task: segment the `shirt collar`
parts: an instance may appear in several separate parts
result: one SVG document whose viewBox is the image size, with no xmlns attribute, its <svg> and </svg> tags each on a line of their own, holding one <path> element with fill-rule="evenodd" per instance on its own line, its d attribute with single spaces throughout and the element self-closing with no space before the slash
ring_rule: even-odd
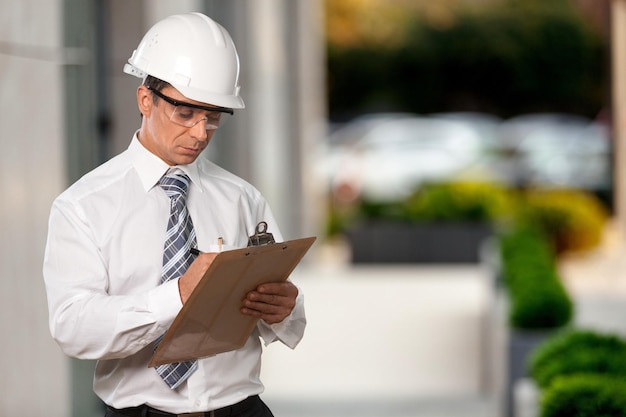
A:
<svg viewBox="0 0 626 417">
<path fill-rule="evenodd" d="M 144 189 L 147 192 L 157 184 L 160 179 L 171 167 L 158 157 L 145 148 L 138 139 L 136 132 L 129 146 L 129 150 L 131 154 L 133 166 L 138 175 Z M 192 183 L 202 191 L 199 175 L 197 160 L 192 163 L 187 165 L 181 165 L 175 166 L 188 175 Z"/>
</svg>

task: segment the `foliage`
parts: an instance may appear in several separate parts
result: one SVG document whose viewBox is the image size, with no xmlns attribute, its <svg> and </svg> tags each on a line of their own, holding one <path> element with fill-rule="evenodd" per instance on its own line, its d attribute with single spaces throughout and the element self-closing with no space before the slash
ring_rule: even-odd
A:
<svg viewBox="0 0 626 417">
<path fill-rule="evenodd" d="M 481 222 L 494 224 L 507 217 L 512 213 L 513 201 L 513 195 L 505 188 L 495 184 L 476 182 L 445 182 L 441 183 L 432 183 L 421 187 L 404 201 L 384 202 L 360 201 L 358 208 L 358 216 L 355 217 L 361 220 L 379 220 L 384 219 L 393 221 L 409 223 L 440 222 Z"/>
<path fill-rule="evenodd" d="M 547 340 L 532 353 L 529 363 L 530 374 L 539 387 L 546 389 L 558 377 L 576 374 L 596 374 L 609 375 L 626 380 L 626 341 L 615 335 L 605 334 L 590 330 L 575 329 L 562 332 Z"/>
<path fill-rule="evenodd" d="M 509 322 L 512 327 L 522 329 L 539 329 L 560 327 L 569 323 L 573 314 L 573 303 L 561 282 L 556 269 L 553 251 L 544 234 L 540 231 L 530 227 L 518 227 L 505 233 L 501 237 L 501 254 L 504 279 L 511 304 L 509 312 Z"/>
<path fill-rule="evenodd" d="M 558 378 L 545 391 L 542 396 L 540 417 L 626 417 L 626 381 L 622 378 L 611 378 L 604 376 L 579 374 L 576 375 Z"/>
<path fill-rule="evenodd" d="M 546 341 L 532 352 L 529 362 L 530 374 L 542 391 L 541 417 L 590 416 L 626 416 L 626 403 L 624 393 L 626 389 L 626 341 L 616 335 L 581 329 L 571 329 L 559 333 Z"/>
<path fill-rule="evenodd" d="M 557 253 L 558 254 L 569 251 L 576 251 L 587 250 L 597 246 L 601 241 L 605 224 L 608 218 L 607 210 L 597 198 L 587 192 L 572 190 L 535 190 L 524 193 L 525 200 L 520 211 L 521 221 L 536 225 L 542 229 L 551 240 Z"/>
<path fill-rule="evenodd" d="M 384 202 L 361 201 L 356 208 L 330 208 L 328 232 L 332 235 L 347 230 L 354 222 L 376 220 L 386 220 L 409 223 L 428 222 L 486 222 L 498 228 L 504 225 L 515 225 L 532 227 L 540 230 L 557 257 L 565 252 L 589 250 L 597 246 L 601 241 L 608 216 L 607 210 L 597 198 L 588 192 L 576 190 L 512 190 L 498 184 L 463 181 L 450 181 L 452 182 L 432 183 L 421 187 L 404 201 Z"/>
<path fill-rule="evenodd" d="M 511 193 L 503 187 L 495 184 L 472 182 L 449 182 L 426 185 L 407 199 L 402 206 L 403 215 L 409 220 L 418 222 L 429 221 L 461 221 L 493 223 L 506 217 L 512 210 Z"/>
<path fill-rule="evenodd" d="M 350 43 L 328 42 L 328 75 L 329 105 L 331 116 L 346 115 L 382 110 L 422 113 L 461 110 L 483 111 L 506 117 L 527 112 L 558 111 L 594 116 L 605 104 L 608 79 L 607 58 L 608 48 L 598 32 L 592 29 L 570 1 L 525 1 L 502 1 L 482 7 L 455 8 L 445 14 L 434 12 L 430 14 L 411 8 L 387 25 L 369 25 L 364 33 L 381 32 L 386 37 L 378 41 L 354 41 Z M 393 27 L 392 34 L 370 27 Z M 341 29 L 347 29 L 344 21 Z M 379 16 L 392 15 L 375 13 Z"/>
</svg>

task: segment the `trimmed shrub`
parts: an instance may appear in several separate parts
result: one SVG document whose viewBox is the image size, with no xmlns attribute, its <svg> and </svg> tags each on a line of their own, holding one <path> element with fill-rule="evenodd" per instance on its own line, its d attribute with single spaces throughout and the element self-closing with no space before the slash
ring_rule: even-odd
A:
<svg viewBox="0 0 626 417">
<path fill-rule="evenodd" d="M 601 241 L 605 224 L 608 218 L 608 212 L 599 199 L 589 193 L 582 191 L 562 189 L 564 190 L 535 190 L 524 192 L 525 200 L 520 211 L 522 220 L 527 223 L 535 224 L 543 230 L 550 239 L 553 244 L 557 254 L 569 251 L 578 251 L 590 249 L 598 245 Z"/>
<path fill-rule="evenodd" d="M 387 220 L 404 223 L 470 222 L 496 224 L 502 222 L 510 216 L 515 205 L 513 201 L 514 193 L 504 187 L 495 184 L 475 182 L 447 182 L 443 183 L 432 183 L 421 187 L 413 194 L 403 201 L 379 202 L 365 200 L 360 201 L 357 209 L 344 214 L 340 210 L 331 208 L 331 214 L 329 224 L 331 233 L 343 232 L 355 223 L 374 220 Z"/>
<path fill-rule="evenodd" d="M 581 373 L 588 374 L 598 374 L 614 376 L 626 380 L 626 341 L 614 335 L 604 334 L 589 330 L 571 330 L 559 334 L 546 341 L 535 350 L 530 358 L 529 365 L 530 374 L 538 386 L 545 389 L 557 378 Z"/>
<path fill-rule="evenodd" d="M 405 222 L 409 220 L 406 217 L 404 208 L 403 207 L 403 202 L 376 202 L 365 200 L 360 202 L 358 209 L 358 218 L 362 220 L 378 220 L 382 219 Z"/>
<path fill-rule="evenodd" d="M 626 381 L 622 378 L 610 378 L 606 376 L 579 374 L 572 376 L 557 378 L 550 387 L 546 389 L 542 396 L 540 417 L 626 417 Z"/>
<path fill-rule="evenodd" d="M 517 228 L 501 236 L 501 251 L 504 281 L 506 285 L 510 302 L 509 321 L 512 327 L 520 329 L 543 329 L 561 327 L 569 323 L 573 315 L 573 303 L 562 284 L 555 265 L 553 252 L 542 232 L 527 226 L 526 228 Z"/>
<path fill-rule="evenodd" d="M 492 223 L 504 218 L 511 212 L 513 206 L 511 193 L 503 187 L 496 184 L 476 182 L 448 182 L 446 183 L 435 183 L 424 186 L 405 201 L 403 205 L 404 217 L 416 222 L 423 221 L 463 221 Z"/>
</svg>

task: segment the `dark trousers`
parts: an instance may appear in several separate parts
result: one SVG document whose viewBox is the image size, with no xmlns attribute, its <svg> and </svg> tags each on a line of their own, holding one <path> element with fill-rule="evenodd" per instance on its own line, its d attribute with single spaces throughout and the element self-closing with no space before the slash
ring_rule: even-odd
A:
<svg viewBox="0 0 626 417">
<path fill-rule="evenodd" d="M 245 410 L 237 405 L 226 407 L 214 411 L 214 413 L 206 412 L 204 416 L 211 417 L 215 416 L 219 417 L 274 417 L 272 413 L 265 403 L 256 395 L 245 400 L 246 404 Z M 176 414 L 170 414 L 144 406 L 130 408 L 117 410 L 107 406 L 105 417 L 157 417 L 176 416 Z"/>
</svg>

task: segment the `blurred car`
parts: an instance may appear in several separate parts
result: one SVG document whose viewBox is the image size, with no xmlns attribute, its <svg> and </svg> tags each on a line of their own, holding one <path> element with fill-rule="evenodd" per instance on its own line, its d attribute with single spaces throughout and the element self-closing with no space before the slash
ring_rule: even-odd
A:
<svg viewBox="0 0 626 417">
<path fill-rule="evenodd" d="M 334 197 L 342 201 L 349 201 L 359 198 L 374 201 L 384 201 L 401 200 L 410 194 L 423 183 L 447 180 L 460 177 L 469 178 L 488 176 L 481 163 L 485 160 L 489 143 L 472 127 L 462 121 L 400 113 L 385 113 L 358 118 L 329 135 L 326 151 L 322 158 L 322 169 Z"/>
<path fill-rule="evenodd" d="M 457 112 L 451 112 L 433 113 L 429 115 L 431 117 L 460 122 L 475 130 L 477 134 L 479 134 L 487 147 L 492 149 L 496 148 L 499 142 L 498 132 L 502 121 L 500 117 L 490 114 L 481 112 L 465 111 L 459 111 Z"/>
<path fill-rule="evenodd" d="M 609 127 L 604 124 L 581 116 L 553 113 L 531 114 L 514 117 L 501 123 L 499 133 L 501 158 L 499 171 L 507 182 L 520 186 L 528 186 L 544 188 L 564 187 L 599 192 L 604 192 L 611 189 L 611 168 L 612 148 Z"/>
</svg>

